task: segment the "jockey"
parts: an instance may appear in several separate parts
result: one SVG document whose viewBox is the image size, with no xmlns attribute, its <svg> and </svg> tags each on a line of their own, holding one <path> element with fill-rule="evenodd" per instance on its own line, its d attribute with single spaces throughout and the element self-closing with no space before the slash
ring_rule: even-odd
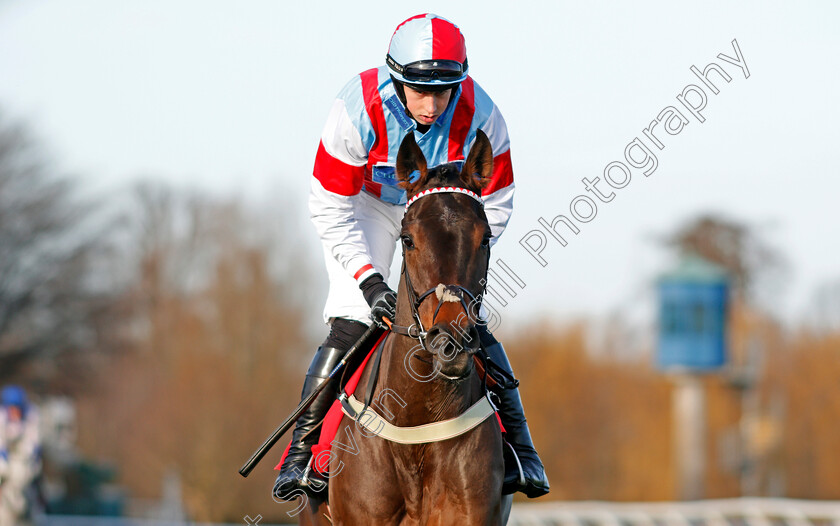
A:
<svg viewBox="0 0 840 526">
<path fill-rule="evenodd" d="M 23 389 L 15 385 L 9 385 L 0 390 L 0 526 L 15 525 L 21 524 L 31 504 L 28 498 L 30 486 L 41 471 L 38 416 L 35 407 L 30 404 Z"/>
<path fill-rule="evenodd" d="M 511 213 L 514 187 L 506 124 L 496 105 L 469 75 L 464 37 L 457 26 L 437 15 L 423 14 L 410 18 L 398 26 L 391 39 L 385 66 L 368 70 L 354 77 L 339 94 L 330 111 L 316 157 L 309 202 L 312 221 L 322 241 L 330 285 L 323 317 L 331 331 L 316 353 L 307 372 L 302 399 L 314 391 L 367 328 L 369 324 L 393 313 L 397 294 L 386 284 L 401 228 L 407 196 L 396 180 L 395 165 L 398 148 L 407 133 L 413 133 L 430 167 L 449 162 L 463 162 L 480 128 L 493 145 L 494 167 L 491 181 L 482 191 L 484 209 L 492 231 L 492 245 L 504 231 Z M 520 491 L 533 498 L 548 493 L 549 487 L 542 463 L 534 449 L 517 389 L 513 388 L 499 391 L 499 409 L 507 440 L 517 453 L 524 476 L 524 482 L 517 471 L 505 474 L 505 493 Z M 317 432 L 312 434 L 335 399 L 337 387 L 325 389 L 307 411 L 298 420 L 288 452 L 275 485 L 275 495 L 295 497 L 298 489 L 317 491 L 306 474 Z M 482 346 L 493 362 L 513 374 L 502 346 L 483 325 L 479 325 Z"/>
</svg>

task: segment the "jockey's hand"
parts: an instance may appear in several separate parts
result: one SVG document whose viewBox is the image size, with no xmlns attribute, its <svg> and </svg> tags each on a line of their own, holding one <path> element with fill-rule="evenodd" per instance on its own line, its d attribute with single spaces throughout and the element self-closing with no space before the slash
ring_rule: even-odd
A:
<svg viewBox="0 0 840 526">
<path fill-rule="evenodd" d="M 375 273 L 359 285 L 365 299 L 371 308 L 371 315 L 378 324 L 382 325 L 382 319 L 385 317 L 392 321 L 394 320 L 396 304 L 396 294 L 384 281 L 382 275 Z"/>
</svg>

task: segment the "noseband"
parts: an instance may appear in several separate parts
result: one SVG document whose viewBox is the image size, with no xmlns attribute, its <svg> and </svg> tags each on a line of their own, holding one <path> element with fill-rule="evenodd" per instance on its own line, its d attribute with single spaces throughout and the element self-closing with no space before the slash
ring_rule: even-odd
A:
<svg viewBox="0 0 840 526">
<path fill-rule="evenodd" d="M 475 295 L 465 287 L 457 284 L 445 285 L 440 293 L 438 286 L 433 287 L 419 295 L 415 292 L 406 263 L 405 250 L 405 243 L 402 247 L 403 260 L 401 273 L 405 278 L 406 289 L 409 297 L 409 304 L 414 322 L 410 327 L 399 326 L 393 323 L 390 327 L 391 331 L 419 340 L 424 350 L 428 350 L 426 339 L 428 332 L 424 327 L 420 317 L 419 310 L 420 306 L 425 299 L 434 293 L 439 292 L 439 300 L 433 316 L 433 323 L 447 297 L 447 293 L 455 296 L 463 307 L 468 317 L 470 312 L 465 296 L 472 302 L 477 302 Z M 483 206 L 483 202 L 480 196 L 469 189 L 449 186 L 451 187 L 436 187 L 425 190 L 412 197 L 406 204 L 406 213 L 411 205 L 421 198 L 434 194 L 447 193 L 458 193 L 469 196 Z"/>
</svg>

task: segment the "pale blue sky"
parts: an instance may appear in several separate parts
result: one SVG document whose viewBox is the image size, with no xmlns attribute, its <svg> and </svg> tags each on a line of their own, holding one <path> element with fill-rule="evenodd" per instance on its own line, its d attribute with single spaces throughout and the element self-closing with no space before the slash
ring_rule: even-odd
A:
<svg viewBox="0 0 840 526">
<path fill-rule="evenodd" d="M 717 2 L 704 4 L 668 2 L 427 2 L 409 7 L 400 2 L 122 1 L 0 0 L 0 106 L 31 124 L 64 169 L 81 175 L 96 189 L 110 190 L 144 175 L 252 198 L 289 198 L 300 202 L 296 217 L 306 221 L 305 201 L 318 137 L 333 96 L 354 73 L 381 64 L 394 26 L 420 11 L 433 11 L 458 23 L 466 36 L 472 76 L 492 95 L 508 122 L 517 187 L 514 217 L 494 253 L 514 268 L 528 286 L 503 312 L 512 319 L 544 313 L 562 316 L 651 311 L 647 283 L 666 263 L 649 238 L 668 231 L 698 212 L 713 211 L 760 226 L 765 236 L 790 256 L 793 273 L 778 301 L 778 312 L 801 319 L 816 286 L 840 278 L 838 145 L 840 10 L 835 2 Z M 600 177 L 606 164 L 623 158 L 624 149 L 687 84 L 699 82 L 688 69 L 715 60 L 733 77 L 730 83 L 717 82 L 721 93 L 709 97 L 702 124 L 692 118 L 680 135 L 664 137 L 657 171 L 647 179 L 635 170 L 631 181 L 563 248 L 554 243 L 543 252 L 549 266 L 540 267 L 517 242 L 543 219 L 569 213 L 569 201 L 585 191 L 580 179 Z M 719 52 L 735 57 L 731 40 L 737 39 L 750 72 L 748 80 L 737 67 L 715 59 Z M 311 257 L 321 265 L 314 232 L 310 226 Z"/>
</svg>

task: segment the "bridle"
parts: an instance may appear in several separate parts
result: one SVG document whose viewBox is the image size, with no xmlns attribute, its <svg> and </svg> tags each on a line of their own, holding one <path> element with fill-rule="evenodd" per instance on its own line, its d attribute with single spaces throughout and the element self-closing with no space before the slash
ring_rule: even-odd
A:
<svg viewBox="0 0 840 526">
<path fill-rule="evenodd" d="M 426 352 L 430 352 L 427 342 L 428 331 L 424 327 L 418 311 L 422 302 L 432 294 L 438 291 L 438 286 L 433 287 L 419 295 L 415 292 L 406 263 L 405 251 L 406 245 L 402 242 L 402 264 L 401 273 L 405 280 L 413 322 L 410 326 L 401 326 L 386 319 L 382 320 L 390 331 L 419 341 L 422 347 Z M 444 286 L 432 320 L 435 319 L 446 298 L 447 293 L 455 295 L 469 317 L 470 311 L 465 296 L 475 304 L 479 303 L 476 296 L 465 287 L 457 284 Z M 417 194 L 407 201 L 406 212 L 413 203 L 426 196 L 442 193 L 460 193 L 470 197 L 476 201 L 483 207 L 483 202 L 480 196 L 471 190 L 461 187 L 449 186 L 447 187 L 436 187 L 425 190 Z M 377 381 L 383 346 L 379 346 L 368 381 L 365 399 L 362 410 L 359 414 L 363 414 L 368 408 L 372 400 Z M 448 377 L 437 370 L 437 375 L 442 375 L 448 380 L 460 380 L 466 377 Z M 482 379 L 484 391 L 486 393 L 487 374 Z M 483 356 L 479 353 L 480 357 L 487 371 L 487 363 Z M 486 272 L 482 283 L 486 283 Z M 488 268 L 489 266 L 489 251 L 488 253 Z"/>
<path fill-rule="evenodd" d="M 428 351 L 427 338 L 428 332 L 423 325 L 419 312 L 419 308 L 423 301 L 434 293 L 439 293 L 439 300 L 433 316 L 433 321 L 438 314 L 448 294 L 454 295 L 463 307 L 466 315 L 470 316 L 470 308 L 467 302 L 468 298 L 471 304 L 477 305 L 478 301 L 476 297 L 471 291 L 459 284 L 444 285 L 442 292 L 438 286 L 433 287 L 418 295 L 413 286 L 410 274 L 406 265 L 405 243 L 402 243 L 402 265 L 401 272 L 404 278 L 413 320 L 412 326 L 400 326 L 393 323 L 389 326 L 391 331 L 420 341 L 424 350 Z M 480 196 L 471 190 L 460 187 L 448 186 L 450 187 L 434 187 L 421 192 L 409 199 L 406 205 L 406 214 L 411 205 L 421 198 L 434 194 L 447 193 L 458 193 L 469 196 L 483 206 L 483 202 Z M 486 274 L 483 282 L 486 283 Z"/>
</svg>

